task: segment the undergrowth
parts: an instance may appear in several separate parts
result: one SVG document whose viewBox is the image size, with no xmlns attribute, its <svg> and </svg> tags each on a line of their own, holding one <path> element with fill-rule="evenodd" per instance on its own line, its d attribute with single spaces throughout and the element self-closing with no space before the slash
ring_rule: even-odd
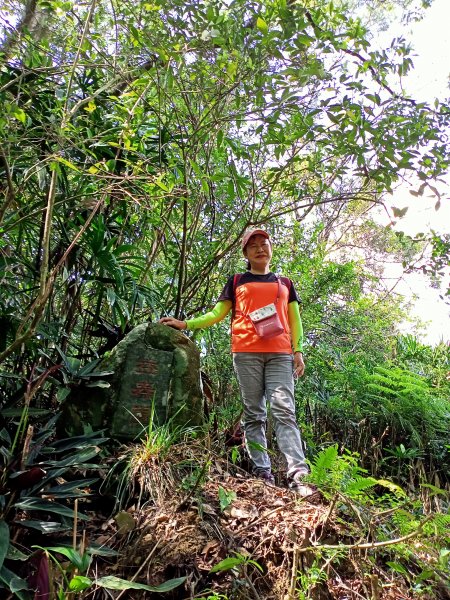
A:
<svg viewBox="0 0 450 600">
<path fill-rule="evenodd" d="M 119 563 L 123 563 L 124 539 L 128 539 L 128 547 L 138 544 L 144 534 L 133 515 L 142 515 L 150 507 L 172 506 L 174 513 L 163 518 L 176 520 L 176 514 L 196 507 L 200 525 L 209 531 L 222 532 L 221 514 L 231 514 L 240 499 L 229 476 L 249 477 L 240 465 L 240 456 L 225 446 L 225 434 L 183 430 L 169 423 L 159 425 L 151 419 L 141 440 L 118 448 L 105 459 L 110 466 L 106 470 L 97 458 L 106 439 L 101 435 L 91 432 L 77 438 L 57 441 L 54 437 L 55 420 L 40 428 L 23 429 L 18 439 L 2 430 L 4 464 L 0 529 L 0 585 L 20 600 L 31 600 L 36 589 L 46 591 L 49 600 L 63 600 L 92 597 L 97 589 L 123 590 L 133 589 L 154 594 L 182 586 L 190 572 L 154 586 L 115 576 Z M 372 476 L 363 468 L 358 454 L 347 450 L 340 451 L 336 443 L 323 449 L 312 458 L 309 481 L 317 487 L 324 517 L 308 532 L 308 526 L 290 546 L 292 554 L 290 600 L 316 600 L 327 588 L 340 589 L 345 598 L 346 576 L 359 581 L 366 598 L 383 599 L 392 585 L 407 591 L 412 599 L 444 599 L 449 582 L 450 532 L 449 498 L 445 491 L 428 483 L 423 483 L 416 494 L 385 478 Z M 252 550 L 242 553 L 242 541 L 230 539 L 228 556 L 222 557 L 208 575 L 209 583 L 226 571 L 232 590 L 266 581 L 267 574 Z M 117 530 L 116 548 L 106 544 L 100 547 L 90 544 L 86 534 L 88 520 L 105 518 L 102 493 L 113 495 L 112 514 Z M 206 589 L 188 593 L 178 592 L 176 598 L 226 598 L 228 593 L 206 593 Z M 211 506 L 211 483 L 217 488 L 217 513 Z M 21 462 L 14 462 L 14 451 L 21 447 Z M 39 530 L 39 537 L 25 532 Z"/>
<path fill-rule="evenodd" d="M 328 520 L 321 525 L 322 529 L 318 541 L 307 549 L 314 555 L 314 561 L 307 574 L 303 573 L 299 576 L 300 598 L 313 598 L 312 589 L 329 578 L 337 576 L 343 557 L 350 561 L 353 568 L 366 583 L 368 598 L 381 598 L 383 585 L 380 574 L 389 571 L 391 580 L 400 579 L 414 597 L 438 598 L 445 597 L 445 590 L 449 587 L 450 529 L 449 497 L 446 491 L 429 484 L 423 484 L 421 498 L 408 495 L 402 487 L 388 480 L 368 476 L 367 471 L 358 464 L 358 454 L 345 451 L 339 455 L 338 445 L 332 445 L 320 452 L 311 463 L 310 481 L 318 486 L 329 505 Z M 321 544 L 320 539 L 324 537 L 331 522 L 339 524 L 344 537 L 337 545 Z"/>
</svg>

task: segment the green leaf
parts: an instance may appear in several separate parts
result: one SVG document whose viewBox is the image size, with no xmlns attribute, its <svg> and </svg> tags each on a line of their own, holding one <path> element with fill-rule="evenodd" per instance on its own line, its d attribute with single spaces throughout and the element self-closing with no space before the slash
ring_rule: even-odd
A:
<svg viewBox="0 0 450 600">
<path fill-rule="evenodd" d="M 10 536 L 9 532 L 9 528 L 7 524 L 4 520 L 0 520 L 0 569 L 3 564 L 8 551 L 9 545 Z"/>
<path fill-rule="evenodd" d="M 338 448 L 336 444 L 323 450 L 315 457 L 311 474 L 313 477 L 313 481 L 319 485 L 326 484 L 328 477 L 328 473 L 336 462 L 338 455 Z"/>
<path fill-rule="evenodd" d="M 60 404 L 62 404 L 64 400 L 68 397 L 71 391 L 71 389 L 62 387 L 57 392 L 57 399 Z"/>
<path fill-rule="evenodd" d="M 81 576 L 79 575 L 72 578 L 69 583 L 69 590 L 76 592 L 80 592 L 85 590 L 92 586 L 92 580 L 87 577 Z"/>
<path fill-rule="evenodd" d="M 113 557 L 119 555 L 118 551 L 106 546 L 102 545 L 97 545 L 91 542 L 91 545 L 87 548 L 86 552 L 92 556 L 97 555 L 95 556 Z"/>
<path fill-rule="evenodd" d="M 78 436 L 71 438 L 67 438 L 55 441 L 49 449 L 49 453 L 58 452 L 62 452 L 67 450 L 73 448 L 85 449 L 87 445 L 98 445 L 108 440 L 110 438 L 102 437 L 102 432 L 93 432 L 89 435 Z M 111 372 L 102 372 L 102 374 L 108 374 Z"/>
<path fill-rule="evenodd" d="M 99 380 L 101 381 L 96 381 L 90 382 L 86 384 L 85 383 L 86 387 L 94 387 L 107 388 L 111 387 L 111 384 L 105 381 Z"/>
<path fill-rule="evenodd" d="M 257 28 L 264 34 L 265 34 L 268 32 L 268 28 L 267 24 L 263 18 L 258 16 L 256 24 Z"/>
<path fill-rule="evenodd" d="M 159 188 L 166 192 L 169 192 L 169 188 L 162 182 L 160 178 L 159 178 L 154 181 L 154 182 Z"/>
<path fill-rule="evenodd" d="M 404 217 L 407 212 L 409 207 L 404 207 L 403 209 L 395 208 L 397 207 L 392 207 L 393 214 L 395 218 L 400 218 Z"/>
<path fill-rule="evenodd" d="M 81 172 L 81 170 L 74 164 L 66 159 L 65 159 L 61 157 L 55 157 L 55 160 L 73 170 L 78 171 L 76 172 Z"/>
<path fill-rule="evenodd" d="M 11 408 L 7 409 L 2 409 L 2 416 L 13 417 L 20 417 L 23 412 L 23 408 Z M 51 413 L 46 409 L 28 408 L 28 416 L 45 416 Z"/>
<path fill-rule="evenodd" d="M 98 455 L 101 450 L 97 447 L 92 448 L 87 448 L 67 457 L 63 459 L 52 461 L 48 461 L 47 463 L 49 466 L 61 468 L 71 466 L 77 466 L 85 463 L 92 458 Z"/>
<path fill-rule="evenodd" d="M 381 103 L 381 100 L 379 95 L 377 94 L 371 94 L 367 93 L 369 94 L 365 94 L 365 97 L 370 100 L 374 103 L 378 105 Z"/>
<path fill-rule="evenodd" d="M 218 492 L 220 504 L 220 508 L 223 512 L 237 497 L 236 493 L 232 490 L 227 490 L 219 486 Z"/>
<path fill-rule="evenodd" d="M 267 452 L 267 449 L 261 444 L 257 442 L 247 440 L 247 443 L 249 447 L 253 450 L 259 451 L 262 452 Z"/>
<path fill-rule="evenodd" d="M 46 489 L 46 495 L 64 496 L 69 493 L 74 491 L 78 491 L 87 488 L 98 480 L 98 478 L 89 478 L 91 479 L 80 480 L 76 480 L 65 483 L 58 486 L 53 487 Z M 87 496 L 86 495 L 83 491 L 83 496 Z"/>
<path fill-rule="evenodd" d="M 37 530 L 45 534 L 49 534 L 63 531 L 71 529 L 72 525 L 64 525 L 58 522 L 43 521 L 33 520 L 23 520 L 18 523 L 21 527 L 26 527 Z"/>
<path fill-rule="evenodd" d="M 0 567 L 0 582 L 6 584 L 11 592 L 15 593 L 19 600 L 29 600 L 30 598 L 29 594 L 25 592 L 29 589 L 26 582 L 4 566 Z"/>
<path fill-rule="evenodd" d="M 428 579 L 432 580 L 434 578 L 435 574 L 434 570 L 429 569 L 425 569 L 415 577 L 415 581 L 416 583 L 422 581 L 424 581 Z"/>
<path fill-rule="evenodd" d="M 221 561 L 213 567 L 210 571 L 210 573 L 214 573 L 229 570 L 237 567 L 241 565 L 245 562 L 245 558 L 241 556 L 237 557 L 228 557 Z"/>
<path fill-rule="evenodd" d="M 445 490 L 431 484 L 420 484 L 420 487 L 429 489 L 432 493 L 432 495 L 436 495 L 440 494 L 445 496 L 449 493 Z"/>
<path fill-rule="evenodd" d="M 378 481 L 377 479 L 377 484 L 387 488 L 388 489 L 397 496 L 402 497 L 406 497 L 406 493 L 405 492 L 401 487 L 390 481 L 389 480 L 379 479 Z"/>
<path fill-rule="evenodd" d="M 49 552 L 61 554 L 70 560 L 70 561 L 79 571 L 83 572 L 87 570 L 90 563 L 90 559 L 89 555 L 85 554 L 81 555 L 78 551 L 70 547 L 49 547 L 33 546 Z"/>
<path fill-rule="evenodd" d="M 17 548 L 10 544 L 8 550 L 6 558 L 10 560 L 20 561 L 24 561 L 29 559 L 29 556 L 27 555 Z"/>
<path fill-rule="evenodd" d="M 306 34 L 302 33 L 295 38 L 294 42 L 297 46 L 298 47 L 307 46 L 311 45 L 314 40 L 314 38 Z"/>
<path fill-rule="evenodd" d="M 231 80 L 234 80 L 238 67 L 238 63 L 236 62 L 231 62 L 227 64 L 226 70 L 227 74 Z"/>
<path fill-rule="evenodd" d="M 58 514 L 65 517 L 74 518 L 75 514 L 73 510 L 67 507 L 52 501 L 42 499 L 25 497 L 19 502 L 14 505 L 17 508 L 27 511 L 45 511 Z M 89 520 L 90 517 L 81 513 L 78 513 L 78 518 L 84 520 Z"/>
<path fill-rule="evenodd" d="M 13 106 L 12 108 L 12 112 L 13 116 L 23 124 L 25 125 L 27 120 L 26 114 L 22 109 L 17 106 Z"/>
<path fill-rule="evenodd" d="M 397 562 L 395 562 L 387 561 L 387 565 L 394 571 L 401 574 L 406 576 L 406 577 L 410 576 L 408 571 L 404 566 Z"/>
<path fill-rule="evenodd" d="M 209 188 L 208 183 L 205 178 L 201 180 L 201 186 L 202 190 L 206 196 L 207 195 L 209 194 Z"/>
<path fill-rule="evenodd" d="M 183 577 L 169 580 L 158 586 L 151 586 L 134 582 L 132 582 L 112 576 L 105 576 L 95 581 L 96 585 L 107 589 L 118 590 L 138 589 L 156 592 L 165 592 L 170 591 L 181 585 L 187 578 Z"/>
</svg>

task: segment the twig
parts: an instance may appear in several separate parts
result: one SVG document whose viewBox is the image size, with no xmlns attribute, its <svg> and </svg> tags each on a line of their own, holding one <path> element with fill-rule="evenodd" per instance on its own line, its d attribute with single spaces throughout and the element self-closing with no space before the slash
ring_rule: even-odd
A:
<svg viewBox="0 0 450 600">
<path fill-rule="evenodd" d="M 322 530 L 321 534 L 318 539 L 322 536 L 325 531 L 326 527 L 336 504 L 338 495 L 336 493 L 332 498 L 329 509 L 323 522 L 321 525 L 322 526 Z"/>
<path fill-rule="evenodd" d="M 361 598 L 363 600 L 367 600 L 367 596 L 364 596 L 352 588 L 348 587 L 343 581 L 339 573 L 333 567 L 333 569 L 336 579 L 341 587 L 351 593 L 351 595 L 347 597 L 352 598 L 356 596 L 357 598 Z"/>
<path fill-rule="evenodd" d="M 154 553 L 155 553 L 161 542 L 157 541 L 149 554 L 142 564 L 133 576 L 131 577 L 130 582 L 134 582 L 148 562 L 149 562 Z M 119 594 L 115 600 L 119 600 L 127 590 L 122 590 Z"/>
<path fill-rule="evenodd" d="M 363 528 L 366 524 L 362 518 L 360 512 L 354 504 L 349 498 L 350 497 L 346 496 L 338 491 L 337 495 L 341 497 L 344 502 L 348 504 L 356 516 Z"/>
<path fill-rule="evenodd" d="M 261 598 L 256 589 L 247 572 L 247 568 L 245 566 L 244 573 L 244 577 L 252 591 L 256 600 L 261 600 Z"/>
<path fill-rule="evenodd" d="M 321 550 L 336 549 L 347 550 L 371 549 L 385 547 L 398 544 L 413 538 L 421 533 L 424 525 L 434 517 L 434 515 L 428 515 L 419 526 L 417 530 L 402 537 L 381 542 L 376 542 L 348 545 L 343 544 L 339 545 L 313 545 L 306 548 L 301 548 L 300 551 L 304 552 L 312 550 Z"/>
<path fill-rule="evenodd" d="M 3 162 L 3 166 L 5 170 L 5 174 L 7 183 L 7 189 L 6 198 L 4 202 L 0 208 L 0 223 L 3 219 L 3 217 L 10 204 L 14 201 L 15 195 L 14 186 L 6 154 L 2 147 L 0 147 L 0 166 Z"/>
<path fill-rule="evenodd" d="M 76 498 L 74 504 L 74 515 L 73 536 L 73 550 L 77 550 L 77 532 L 78 512 L 78 498 Z"/>
<path fill-rule="evenodd" d="M 288 599 L 291 600 L 295 600 L 295 593 L 297 577 L 298 565 L 300 554 L 298 545 L 295 545 L 293 553 L 293 558 L 291 576 Z"/>
<path fill-rule="evenodd" d="M 4 351 L 0 353 L 0 363 L 2 362 L 33 335 L 36 328 L 40 320 L 46 303 L 53 289 L 57 273 L 63 264 L 67 257 L 79 238 L 89 225 L 103 201 L 104 195 L 98 201 L 85 223 L 76 235 L 58 263 L 53 269 L 49 277 L 44 295 L 42 298 L 37 297 L 20 326 L 17 332 L 19 336 Z M 21 336 L 19 335 L 24 328 L 26 322 L 32 315 L 34 310 L 34 316 L 30 325 Z"/>
<path fill-rule="evenodd" d="M 398 510 L 406 506 L 411 504 L 411 499 L 408 498 L 408 499 L 400 504 L 395 506 L 395 507 L 378 512 L 373 515 L 372 520 L 377 519 L 388 516 L 394 513 Z"/>
<path fill-rule="evenodd" d="M 186 507 L 188 502 L 198 488 L 207 468 L 210 466 L 210 461 L 206 461 L 199 475 L 198 476 L 194 485 L 187 495 L 176 508 L 175 511 L 176 512 Z"/>
<path fill-rule="evenodd" d="M 371 592 L 371 596 L 372 596 L 371 600 L 380 600 L 380 589 L 378 577 L 375 573 L 370 576 Z"/>
<path fill-rule="evenodd" d="M 267 513 L 266 513 L 256 520 L 242 527 L 236 531 L 236 535 L 240 534 L 247 529 L 259 523 L 267 518 L 273 514 L 293 504 L 295 504 L 296 500 L 293 500 L 282 506 L 280 506 Z"/>
</svg>

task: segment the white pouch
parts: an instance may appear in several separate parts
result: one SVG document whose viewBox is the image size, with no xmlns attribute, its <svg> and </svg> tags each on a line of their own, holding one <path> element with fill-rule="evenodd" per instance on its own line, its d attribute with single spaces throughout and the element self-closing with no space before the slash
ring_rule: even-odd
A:
<svg viewBox="0 0 450 600">
<path fill-rule="evenodd" d="M 275 304 L 272 303 L 249 313 L 248 316 L 252 322 L 258 335 L 262 338 L 270 339 L 284 333 L 284 328 L 282 325 L 277 312 Z"/>
</svg>

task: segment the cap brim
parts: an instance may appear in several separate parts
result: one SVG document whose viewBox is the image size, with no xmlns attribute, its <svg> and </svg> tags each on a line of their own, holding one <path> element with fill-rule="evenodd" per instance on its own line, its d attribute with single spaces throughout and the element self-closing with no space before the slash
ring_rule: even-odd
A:
<svg viewBox="0 0 450 600">
<path fill-rule="evenodd" d="M 266 238 L 270 240 L 270 237 L 266 230 L 259 229 L 255 229 L 245 234 L 242 240 L 241 246 L 243 251 L 252 237 L 256 235 L 261 235 Z"/>
</svg>

